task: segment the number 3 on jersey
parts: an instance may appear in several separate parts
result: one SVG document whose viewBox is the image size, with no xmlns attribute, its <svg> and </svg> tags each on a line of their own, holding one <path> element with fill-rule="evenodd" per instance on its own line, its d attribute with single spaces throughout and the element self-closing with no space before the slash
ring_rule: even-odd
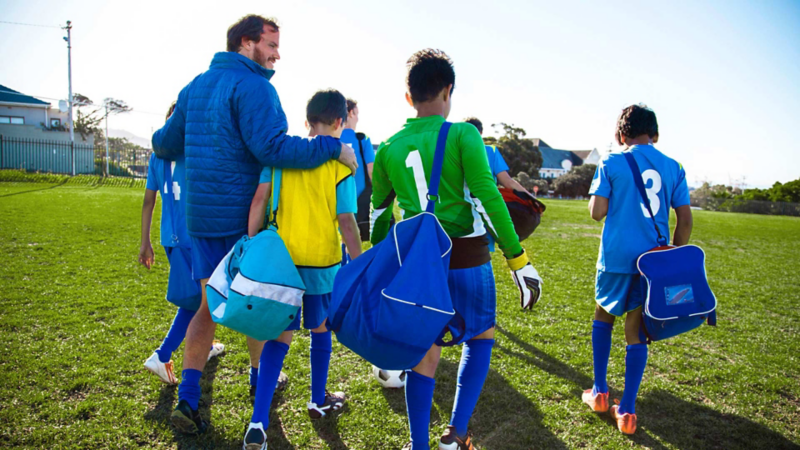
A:
<svg viewBox="0 0 800 450">
<path fill-rule="evenodd" d="M 657 215 L 660 209 L 660 199 L 658 195 L 662 187 L 662 181 L 660 175 L 656 170 L 648 169 L 642 173 L 642 177 L 650 204 L 652 210 L 653 216 Z M 645 204 L 641 204 L 641 208 L 643 213 L 646 218 L 651 218 Z M 651 186 L 647 187 L 649 183 Z"/>
</svg>

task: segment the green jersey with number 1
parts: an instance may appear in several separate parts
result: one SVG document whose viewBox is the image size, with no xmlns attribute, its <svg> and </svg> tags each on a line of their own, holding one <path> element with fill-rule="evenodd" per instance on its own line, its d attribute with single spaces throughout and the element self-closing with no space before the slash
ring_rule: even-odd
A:
<svg viewBox="0 0 800 450">
<path fill-rule="evenodd" d="M 492 177 L 483 140 L 475 127 L 466 123 L 454 123 L 449 131 L 442 169 L 441 179 L 435 213 L 447 234 L 452 238 L 477 237 L 490 232 L 495 238 L 507 259 L 519 255 L 522 251 L 505 203 Z M 428 187 L 439 130 L 445 119 L 441 116 L 434 116 L 408 119 L 403 129 L 382 144 L 377 153 L 373 167 L 372 224 L 371 240 L 374 245 L 384 239 L 388 231 L 393 204 L 396 197 L 404 219 L 417 215 L 426 208 Z"/>
</svg>

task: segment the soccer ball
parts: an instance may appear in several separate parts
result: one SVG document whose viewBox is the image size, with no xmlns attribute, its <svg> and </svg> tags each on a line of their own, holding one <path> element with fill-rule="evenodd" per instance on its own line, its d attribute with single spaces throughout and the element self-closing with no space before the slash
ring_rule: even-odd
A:
<svg viewBox="0 0 800 450">
<path fill-rule="evenodd" d="M 373 365 L 373 375 L 378 382 L 385 388 L 402 388 L 405 386 L 406 378 L 406 372 L 402 370 L 383 370 Z"/>
</svg>

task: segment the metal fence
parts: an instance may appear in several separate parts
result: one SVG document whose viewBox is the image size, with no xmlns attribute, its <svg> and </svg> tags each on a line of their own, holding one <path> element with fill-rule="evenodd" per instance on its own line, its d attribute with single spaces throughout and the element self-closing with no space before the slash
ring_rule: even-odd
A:
<svg viewBox="0 0 800 450">
<path fill-rule="evenodd" d="M 726 199 L 707 197 L 701 198 L 691 198 L 691 206 L 700 207 L 707 210 L 772 215 L 800 216 L 800 203 L 776 202 L 760 201 L 752 200 Z"/>
<path fill-rule="evenodd" d="M 0 135 L 0 169 L 14 169 L 32 172 L 63 174 L 73 174 L 73 164 L 75 174 L 90 174 L 140 178 L 146 178 L 151 149 L 122 148 L 112 145 L 109 149 L 107 162 L 106 157 L 105 143 L 101 141 L 93 146 L 89 144 L 8 137 Z"/>
</svg>

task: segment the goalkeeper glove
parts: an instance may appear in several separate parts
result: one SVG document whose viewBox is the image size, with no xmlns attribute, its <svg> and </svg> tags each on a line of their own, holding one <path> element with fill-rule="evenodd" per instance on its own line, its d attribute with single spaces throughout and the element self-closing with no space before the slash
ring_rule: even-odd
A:
<svg viewBox="0 0 800 450">
<path fill-rule="evenodd" d="M 520 256 L 510 259 L 507 261 L 512 273 L 512 277 L 520 295 L 520 306 L 524 309 L 530 309 L 540 300 L 543 282 L 536 269 L 532 266 L 528 260 L 527 255 L 523 252 Z"/>
</svg>

